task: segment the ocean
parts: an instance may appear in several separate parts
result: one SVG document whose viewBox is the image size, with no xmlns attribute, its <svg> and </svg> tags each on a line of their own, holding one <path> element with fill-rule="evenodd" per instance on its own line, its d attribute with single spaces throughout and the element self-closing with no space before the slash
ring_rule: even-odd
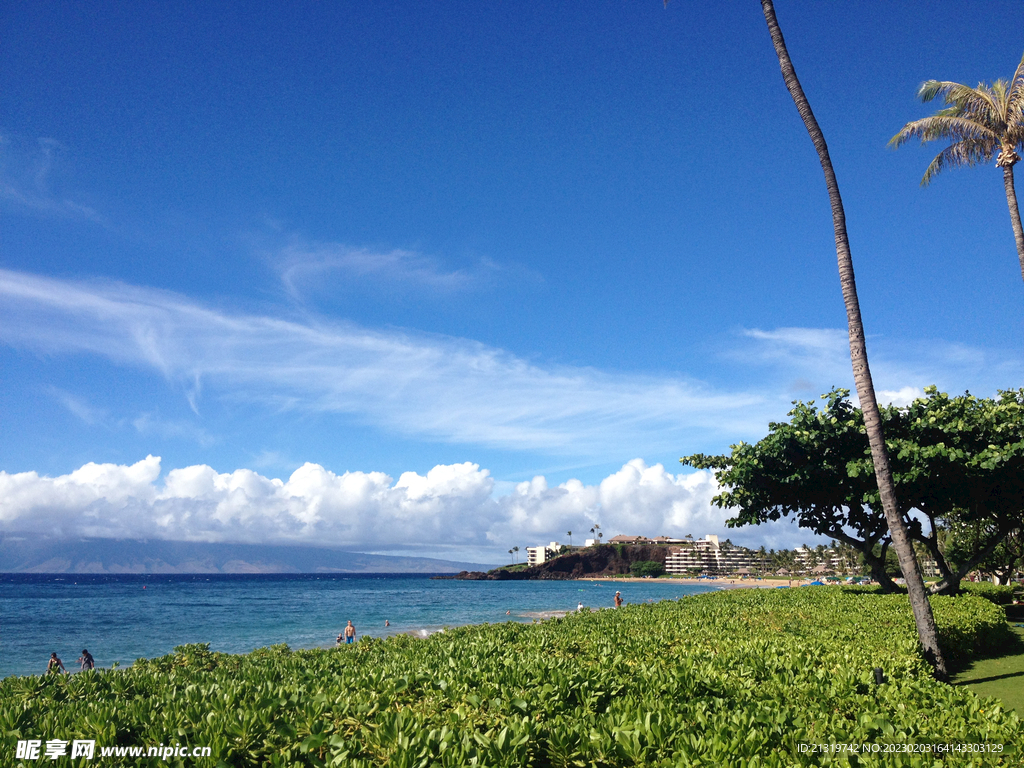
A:
<svg viewBox="0 0 1024 768">
<path fill-rule="evenodd" d="M 608 581 L 473 581 L 433 580 L 422 574 L 97 575 L 77 574 L 0 574 L 0 677 L 44 673 L 51 652 L 56 651 L 70 672 L 79 668 L 75 662 L 84 647 L 94 656 L 98 667 L 129 666 L 136 658 L 160 656 L 185 643 L 209 643 L 212 650 L 238 654 L 284 642 L 294 649 L 330 647 L 349 619 L 360 637 L 410 633 L 423 637 L 449 626 L 510 621 L 529 622 L 583 606 L 593 609 L 612 606 L 616 589 L 628 603 L 675 599 L 716 588 L 648 580 Z"/>
</svg>

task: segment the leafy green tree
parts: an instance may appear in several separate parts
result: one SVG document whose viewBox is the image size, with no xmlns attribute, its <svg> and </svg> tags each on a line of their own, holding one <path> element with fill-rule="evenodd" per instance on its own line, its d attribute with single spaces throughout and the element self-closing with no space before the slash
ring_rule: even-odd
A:
<svg viewBox="0 0 1024 768">
<path fill-rule="evenodd" d="M 769 434 L 756 444 L 741 443 L 732 447 L 731 456 L 694 455 L 681 458 L 681 462 L 702 469 L 713 469 L 722 491 L 713 501 L 720 507 L 736 510 L 736 515 L 726 522 L 731 527 L 760 524 L 793 515 L 800 526 L 850 545 L 862 555 L 874 579 L 889 592 L 898 589 L 885 572 L 884 559 L 875 554 L 876 547 L 889 537 L 885 517 L 865 504 L 865 498 L 878 489 L 870 473 L 851 474 L 847 468 L 851 461 L 864 460 L 868 449 L 860 412 L 850 403 L 847 390 L 837 389 L 825 396 L 825 406 L 820 410 L 812 403 L 797 402 L 789 413 L 790 422 L 769 423 Z M 787 552 L 788 557 L 777 558 L 778 567 L 793 571 L 798 567 L 795 553 Z"/>
<path fill-rule="evenodd" d="M 638 561 L 630 564 L 630 570 L 633 575 L 637 577 L 645 577 L 649 576 L 655 578 L 661 576 L 665 571 L 665 567 L 663 563 L 656 561 Z"/>
<path fill-rule="evenodd" d="M 932 591 L 955 594 L 963 577 L 990 557 L 1010 531 L 1024 527 L 1024 389 L 1001 392 L 997 398 L 952 397 L 929 386 L 925 396 L 904 407 L 886 407 L 882 412 L 904 523 L 914 544 L 923 547 L 936 560 L 942 578 Z M 769 435 L 754 445 L 743 443 L 733 447 L 731 456 L 694 455 L 681 460 L 695 467 L 714 469 L 723 490 L 714 503 L 738 510 L 728 525 L 758 524 L 793 514 L 800 525 L 856 548 L 875 579 L 887 589 L 894 589 L 886 559 L 890 543 L 859 410 L 850 404 L 847 390 L 837 389 L 825 396 L 826 404 L 820 411 L 811 403 L 795 403 L 790 422 L 769 424 Z M 945 556 L 945 538 L 949 529 L 975 531 L 957 551 L 955 561 Z M 911 511 L 924 515 L 927 528 Z"/>
<path fill-rule="evenodd" d="M 840 281 L 848 322 L 851 362 L 856 389 L 864 414 L 865 427 L 870 447 L 876 481 L 880 494 L 884 515 L 907 582 L 909 598 L 924 655 L 933 664 L 938 678 L 945 679 L 948 675 L 938 638 L 938 632 L 922 578 L 898 503 L 867 355 L 865 333 L 861 316 L 843 203 L 826 142 L 797 76 L 778 22 L 772 0 L 762 0 L 762 9 L 773 45 L 779 61 L 783 79 L 815 148 L 823 171 L 831 208 Z"/>
<path fill-rule="evenodd" d="M 950 140 L 950 144 L 935 157 L 925 171 L 921 184 L 927 186 L 932 178 L 947 167 L 970 166 L 995 159 L 997 167 L 1002 169 L 1005 190 L 1022 274 L 1024 279 L 1024 235 L 1015 191 L 1013 166 L 1022 159 L 1016 150 L 1024 151 L 1024 57 L 1010 81 L 998 80 L 990 84 L 981 83 L 975 88 L 953 82 L 930 80 L 921 85 L 917 96 L 925 103 L 941 97 L 947 106 L 932 116 L 908 123 L 888 143 L 896 148 L 915 137 L 923 143 L 935 140 Z"/>
<path fill-rule="evenodd" d="M 1015 573 L 1024 569 L 1024 528 L 1016 528 L 1008 533 L 988 555 L 977 563 L 978 571 L 992 578 L 996 584 L 1005 585 L 1010 584 Z M 987 538 L 987 532 L 979 529 L 978 525 L 963 524 L 954 526 L 946 552 L 946 557 L 955 563 L 970 559 L 971 555 L 980 548 L 979 544 Z"/>
<path fill-rule="evenodd" d="M 889 432 L 897 465 L 897 482 L 908 507 L 921 511 L 930 523 L 927 530 L 916 521 L 911 522 L 911 536 L 926 547 L 938 565 L 942 578 L 935 590 L 952 595 L 958 590 L 960 580 L 988 558 L 1011 531 L 1021 526 L 1024 513 L 1024 389 L 1001 391 L 996 398 L 978 398 L 968 393 L 954 398 L 929 386 L 925 397 L 916 400 L 898 413 Z M 952 562 L 943 550 L 943 530 L 964 530 L 970 528 L 977 533 L 968 547 L 961 546 Z M 851 471 L 870 472 L 865 461 L 851 463 Z M 871 494 L 868 500 L 877 506 L 877 497 Z"/>
</svg>

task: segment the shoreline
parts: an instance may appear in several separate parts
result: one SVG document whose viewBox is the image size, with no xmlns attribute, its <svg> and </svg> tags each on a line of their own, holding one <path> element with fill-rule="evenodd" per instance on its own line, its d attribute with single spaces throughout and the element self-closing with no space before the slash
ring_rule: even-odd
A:
<svg viewBox="0 0 1024 768">
<path fill-rule="evenodd" d="M 620 576 L 584 576 L 570 580 L 579 581 L 625 583 L 665 583 L 700 586 L 707 586 L 722 589 L 751 588 L 760 588 L 769 589 L 781 587 L 792 587 L 799 586 L 807 580 L 802 578 L 796 579 L 769 578 L 765 579 L 747 579 L 724 577 L 713 579 L 662 577 L 640 579 L 636 577 Z"/>
</svg>

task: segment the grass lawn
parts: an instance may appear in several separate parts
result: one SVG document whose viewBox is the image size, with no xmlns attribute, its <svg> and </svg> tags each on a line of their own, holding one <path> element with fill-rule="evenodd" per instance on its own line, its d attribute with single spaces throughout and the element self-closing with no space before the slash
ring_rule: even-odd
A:
<svg viewBox="0 0 1024 768">
<path fill-rule="evenodd" d="M 1007 709 L 1015 709 L 1020 716 L 1024 717 L 1024 627 L 1014 626 L 1024 624 L 1023 620 L 1009 622 L 1011 629 L 1020 640 L 1016 647 L 1009 650 L 1007 654 L 1002 656 L 978 659 L 962 672 L 954 676 L 954 684 L 967 686 L 979 695 L 996 697 L 1002 700 Z"/>
</svg>

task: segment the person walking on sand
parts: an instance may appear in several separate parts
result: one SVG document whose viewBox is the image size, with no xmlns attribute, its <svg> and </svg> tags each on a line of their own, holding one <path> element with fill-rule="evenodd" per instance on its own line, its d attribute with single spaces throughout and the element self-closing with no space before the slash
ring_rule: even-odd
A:
<svg viewBox="0 0 1024 768">
<path fill-rule="evenodd" d="M 621 597 L 621 592 L 616 591 L 614 598 L 614 604 L 615 608 L 619 608 L 623 605 L 623 601 Z"/>
<path fill-rule="evenodd" d="M 78 660 L 81 666 L 81 670 L 84 671 L 94 669 L 95 665 L 94 659 L 87 649 L 83 649 L 81 655 Z"/>
<path fill-rule="evenodd" d="M 62 672 L 66 674 L 68 673 L 62 662 L 57 656 L 56 652 L 52 652 L 47 667 L 47 674 L 51 673 L 59 674 Z"/>
<path fill-rule="evenodd" d="M 349 620 L 343 632 L 346 644 L 352 644 L 355 640 L 356 634 L 356 630 L 352 624 L 351 620 Z"/>
</svg>

